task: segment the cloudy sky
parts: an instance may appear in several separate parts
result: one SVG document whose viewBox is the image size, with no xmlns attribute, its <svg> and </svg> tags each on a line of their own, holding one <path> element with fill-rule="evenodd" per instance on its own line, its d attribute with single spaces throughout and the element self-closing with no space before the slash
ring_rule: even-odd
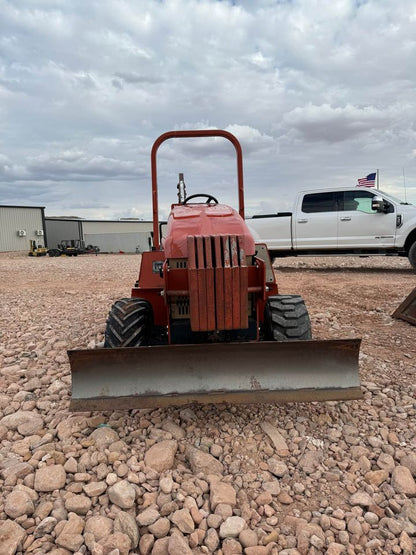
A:
<svg viewBox="0 0 416 555">
<path fill-rule="evenodd" d="M 237 1 L 193 0 L 0 0 L 0 204 L 46 206 L 46 215 L 76 215 L 87 218 L 151 217 L 150 152 L 154 140 L 165 131 L 179 129 L 219 128 L 234 132 L 243 147 L 247 214 L 289 208 L 298 190 L 355 185 L 358 179 L 379 168 L 382 189 L 416 203 L 416 0 L 245 0 Z M 212 193 L 225 203 L 236 204 L 234 148 L 225 139 L 179 139 L 163 143 L 158 155 L 161 216 L 175 200 L 178 172 L 184 172 L 188 193 Z"/>
</svg>

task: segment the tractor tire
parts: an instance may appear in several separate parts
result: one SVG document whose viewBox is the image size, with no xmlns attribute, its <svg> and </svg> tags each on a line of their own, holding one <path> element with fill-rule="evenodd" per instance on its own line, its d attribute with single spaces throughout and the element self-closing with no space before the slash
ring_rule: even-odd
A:
<svg viewBox="0 0 416 555">
<path fill-rule="evenodd" d="M 104 348 L 130 347 L 137 347 L 149 344 L 152 327 L 152 309 L 150 303 L 144 299 L 134 298 L 127 298 L 119 300 L 113 304 L 108 317 L 106 326 Z"/>
<path fill-rule="evenodd" d="M 52 249 L 48 251 L 48 256 L 51 257 L 57 257 L 61 256 L 61 252 L 57 249 Z"/>
<path fill-rule="evenodd" d="M 312 339 L 311 326 L 309 315 L 303 299 L 298 295 L 276 295 L 268 298 L 265 308 L 264 333 L 265 340 L 274 341 L 307 340 Z"/>
<path fill-rule="evenodd" d="M 414 270 L 416 270 L 416 240 L 411 246 L 409 249 L 408 254 L 408 258 L 410 263 Z"/>
</svg>

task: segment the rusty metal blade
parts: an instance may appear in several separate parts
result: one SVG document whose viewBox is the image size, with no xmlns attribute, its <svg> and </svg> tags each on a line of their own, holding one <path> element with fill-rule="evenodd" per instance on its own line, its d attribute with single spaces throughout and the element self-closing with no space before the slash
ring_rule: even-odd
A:
<svg viewBox="0 0 416 555">
<path fill-rule="evenodd" d="M 130 348 L 79 350 L 68 351 L 72 374 L 72 391 L 71 410 L 111 410 L 171 406 L 193 403 L 250 403 L 356 399 L 362 397 L 358 372 L 359 338 L 345 340 L 235 343 L 157 346 Z"/>
<path fill-rule="evenodd" d="M 413 325 L 416 325 L 416 288 L 414 288 L 408 296 L 404 300 L 391 316 L 395 318 L 404 320 L 408 322 Z"/>
</svg>

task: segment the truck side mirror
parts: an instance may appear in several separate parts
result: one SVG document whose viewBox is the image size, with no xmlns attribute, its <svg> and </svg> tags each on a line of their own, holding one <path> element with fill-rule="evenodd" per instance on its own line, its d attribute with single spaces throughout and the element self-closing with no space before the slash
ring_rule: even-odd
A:
<svg viewBox="0 0 416 555">
<path fill-rule="evenodd" d="M 384 199 L 380 196 L 374 196 L 372 199 L 372 210 L 379 212 L 384 212 L 385 208 L 385 206 Z"/>
</svg>

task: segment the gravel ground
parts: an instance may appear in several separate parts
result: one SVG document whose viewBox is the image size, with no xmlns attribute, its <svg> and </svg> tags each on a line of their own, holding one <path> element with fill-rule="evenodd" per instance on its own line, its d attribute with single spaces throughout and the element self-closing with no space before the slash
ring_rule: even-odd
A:
<svg viewBox="0 0 416 555">
<path fill-rule="evenodd" d="M 363 337 L 360 365 L 364 399 L 360 401 L 251 406 L 215 405 L 137 411 L 69 414 L 70 378 L 66 349 L 93 347 L 102 342 L 106 315 L 113 301 L 127 296 L 138 274 L 139 255 L 110 255 L 33 259 L 22 255 L 2 254 L 0 258 L 1 286 L 0 369 L 0 555 L 19 553 L 87 554 L 100 555 L 210 553 L 260 555 L 268 553 L 286 555 L 359 553 L 410 554 L 416 551 L 416 400 L 415 370 L 416 328 L 389 316 L 415 286 L 415 276 L 405 258 L 296 258 L 277 261 L 275 266 L 281 293 L 302 293 L 310 312 L 315 339 Z"/>
</svg>

